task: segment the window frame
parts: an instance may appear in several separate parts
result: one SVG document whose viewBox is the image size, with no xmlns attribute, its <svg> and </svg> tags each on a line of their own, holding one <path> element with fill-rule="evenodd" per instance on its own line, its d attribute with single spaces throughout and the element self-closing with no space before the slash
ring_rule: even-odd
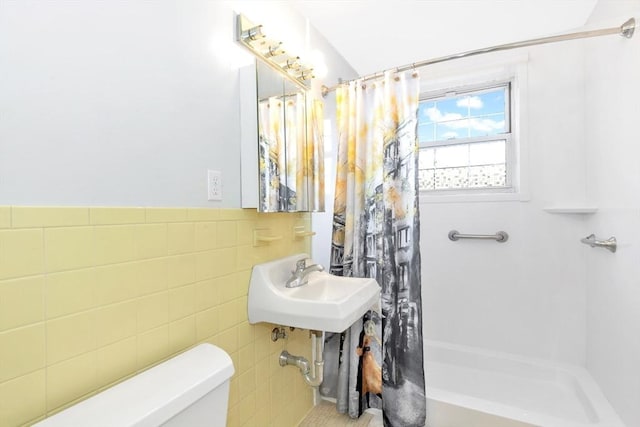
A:
<svg viewBox="0 0 640 427">
<path fill-rule="evenodd" d="M 476 56 L 433 64 L 422 75 L 419 92 L 423 93 L 443 91 L 449 88 L 486 84 L 504 80 L 512 79 L 512 125 L 513 173 L 512 192 L 470 192 L 419 192 L 419 204 L 424 205 L 446 203 L 520 202 L 527 202 L 531 200 L 530 188 L 529 141 L 529 127 L 527 118 L 529 114 L 529 80 L 528 76 L 529 60 L 529 52 L 498 52 L 484 56 Z"/>
<path fill-rule="evenodd" d="M 505 128 L 510 131 L 500 134 L 472 137 L 456 138 L 448 140 L 439 140 L 427 143 L 418 141 L 418 151 L 427 148 L 466 145 L 477 143 L 499 141 L 505 141 L 505 165 L 506 173 L 504 186 L 496 187 L 476 187 L 433 189 L 420 189 L 421 195 L 446 195 L 450 194 L 461 195 L 512 193 L 518 192 L 515 183 L 516 156 L 514 147 L 517 121 L 514 116 L 516 109 L 514 87 L 516 83 L 514 76 L 500 78 L 483 81 L 477 83 L 438 88 L 437 90 L 421 91 L 418 102 L 444 100 L 469 95 L 479 94 L 500 88 L 506 88 L 506 95 L 508 99 L 505 103 Z"/>
</svg>

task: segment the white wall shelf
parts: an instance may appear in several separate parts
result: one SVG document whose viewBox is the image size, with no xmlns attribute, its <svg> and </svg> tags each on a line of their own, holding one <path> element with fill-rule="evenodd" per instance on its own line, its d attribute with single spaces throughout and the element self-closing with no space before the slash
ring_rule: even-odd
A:
<svg viewBox="0 0 640 427">
<path fill-rule="evenodd" d="M 597 212 L 598 208 L 596 207 L 586 207 L 574 206 L 576 207 L 568 206 L 563 206 L 559 207 L 547 207 L 543 208 L 544 211 L 549 213 L 556 214 L 593 214 Z"/>
</svg>

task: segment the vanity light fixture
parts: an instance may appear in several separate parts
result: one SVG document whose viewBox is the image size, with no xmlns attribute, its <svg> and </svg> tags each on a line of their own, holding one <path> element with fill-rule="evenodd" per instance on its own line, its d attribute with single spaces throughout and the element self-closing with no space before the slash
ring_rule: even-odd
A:
<svg viewBox="0 0 640 427">
<path fill-rule="evenodd" d="M 281 42 L 269 40 L 263 32 L 263 25 L 253 25 L 242 13 L 236 16 L 236 29 L 237 41 L 239 42 L 271 67 L 281 72 L 300 85 L 303 89 L 308 89 L 312 78 L 314 78 L 313 69 L 302 65 L 299 56 L 293 55 L 286 52 L 283 48 Z"/>
<path fill-rule="evenodd" d="M 301 67 L 299 70 L 299 74 L 295 77 L 298 79 L 305 81 L 305 80 L 309 80 L 315 77 L 312 73 L 313 71 L 312 69 L 308 68 Z"/>
<path fill-rule="evenodd" d="M 282 41 L 277 43 L 269 46 L 267 50 L 264 54 L 265 58 L 270 58 L 283 55 L 286 53 L 284 49 L 282 49 Z"/>
<path fill-rule="evenodd" d="M 264 38 L 265 36 L 262 32 L 262 25 L 257 25 L 259 26 L 252 27 L 242 31 L 241 37 L 243 41 L 255 41 L 259 39 Z"/>
<path fill-rule="evenodd" d="M 300 57 L 290 57 L 286 59 L 286 61 L 280 66 L 284 69 L 288 71 L 291 70 L 296 70 L 300 68 L 300 64 L 299 63 Z"/>
</svg>

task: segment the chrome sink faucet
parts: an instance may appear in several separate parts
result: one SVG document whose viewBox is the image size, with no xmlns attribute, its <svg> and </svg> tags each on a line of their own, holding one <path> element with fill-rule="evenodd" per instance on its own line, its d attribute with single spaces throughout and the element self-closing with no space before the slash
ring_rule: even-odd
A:
<svg viewBox="0 0 640 427">
<path fill-rule="evenodd" d="M 295 271 L 292 271 L 292 275 L 286 282 L 285 286 L 288 288 L 292 288 L 302 286 L 308 284 L 308 276 L 311 272 L 318 271 L 324 271 L 323 265 L 317 264 L 312 264 L 308 266 L 306 264 L 306 259 L 301 259 L 296 262 L 296 267 Z"/>
</svg>

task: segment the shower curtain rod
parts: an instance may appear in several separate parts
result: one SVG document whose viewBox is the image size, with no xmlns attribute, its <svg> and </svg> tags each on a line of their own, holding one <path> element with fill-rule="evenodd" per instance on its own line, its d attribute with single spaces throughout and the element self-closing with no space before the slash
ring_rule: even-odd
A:
<svg viewBox="0 0 640 427">
<path fill-rule="evenodd" d="M 626 21 L 619 27 L 585 31 L 533 39 L 494 46 L 436 58 L 413 63 L 390 69 L 399 72 L 410 70 L 434 64 L 481 54 L 513 49 L 556 42 L 616 34 L 629 39 L 633 36 L 636 25 L 635 18 L 632 17 Z M 334 91 L 345 82 L 341 82 L 333 87 L 322 86 L 322 96 L 324 97 L 330 92 Z M 384 75 L 384 71 L 351 80 L 370 80 Z"/>
</svg>

